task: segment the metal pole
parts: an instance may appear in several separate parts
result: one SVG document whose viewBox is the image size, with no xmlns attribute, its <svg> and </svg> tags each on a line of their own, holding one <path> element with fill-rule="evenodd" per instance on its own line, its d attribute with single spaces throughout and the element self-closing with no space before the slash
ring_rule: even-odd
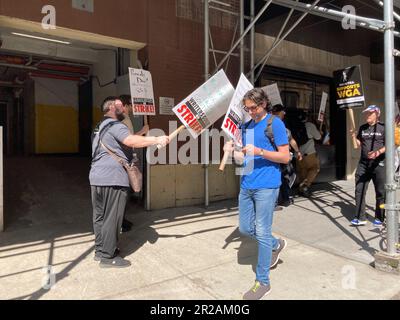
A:
<svg viewBox="0 0 400 320">
<path fill-rule="evenodd" d="M 255 31 L 254 24 L 251 29 L 250 38 L 250 71 L 251 69 L 250 76 L 250 81 L 253 85 L 254 86 L 255 85 L 254 76 L 254 69 L 255 59 Z M 254 19 L 255 9 L 255 0 L 250 0 L 250 13 L 251 21 L 252 23 Z"/>
<path fill-rule="evenodd" d="M 374 0 L 374 2 L 378 4 L 379 6 L 383 7 L 383 1 L 378 0 Z M 400 21 L 400 15 L 393 11 L 393 14 L 396 19 L 396 20 Z"/>
<path fill-rule="evenodd" d="M 204 45 L 205 43 L 204 50 L 204 76 L 206 82 L 209 78 L 209 23 L 209 0 L 205 0 L 204 3 Z M 205 207 L 208 207 L 209 203 L 209 188 L 208 184 L 209 182 L 208 159 L 209 161 L 208 152 L 208 148 L 209 134 L 208 130 L 205 130 L 205 146 L 203 146 L 204 150 L 203 150 L 205 157 L 205 162 L 204 166 L 205 170 L 204 177 L 204 181 Z"/>
<path fill-rule="evenodd" d="M 396 255 L 396 245 L 398 241 L 398 213 L 394 207 L 396 203 L 396 185 L 394 179 L 394 149 L 395 151 L 394 138 L 395 101 L 394 48 L 394 37 L 393 32 L 394 28 L 393 13 L 393 0 L 386 0 L 384 3 L 384 19 L 386 27 L 384 33 L 384 56 L 385 88 L 385 129 L 386 163 L 386 204 L 387 240 L 387 253 L 390 255 Z"/>
<path fill-rule="evenodd" d="M 231 43 L 231 47 L 233 46 L 235 39 L 235 38 L 239 24 L 239 23 L 238 19 L 235 24 L 235 27 Z M 235 56 L 239 57 L 239 54 L 233 54 L 232 52 L 230 56 L 229 54 L 229 57 L 226 62 L 225 70 L 229 70 L 228 69 L 230 58 L 231 56 Z M 229 52 L 225 52 L 226 55 Z"/>
<path fill-rule="evenodd" d="M 216 54 L 215 54 L 217 50 L 214 50 L 214 46 L 212 37 L 211 33 L 211 29 L 210 28 L 208 29 L 210 42 L 211 46 L 211 50 L 210 48 L 209 52 L 212 52 L 214 60 L 215 66 L 217 66 L 217 63 Z"/>
<path fill-rule="evenodd" d="M 240 35 L 242 35 L 244 31 L 244 0 L 240 0 L 240 13 L 239 17 L 240 29 Z M 240 73 L 243 73 L 244 71 L 244 42 L 243 37 L 241 37 L 240 46 Z M 254 24 L 253 27 L 254 29 Z"/>
<path fill-rule="evenodd" d="M 214 10 L 222 12 L 233 15 L 234 16 L 239 16 L 239 13 L 224 9 L 217 7 L 211 6 L 210 4 L 209 9 L 214 9 Z M 251 17 L 245 15 L 244 18 L 244 19 L 251 20 Z"/>
<path fill-rule="evenodd" d="M 340 21 L 340 22 L 344 19 L 355 19 L 356 25 L 367 29 L 372 30 L 383 32 L 385 26 L 384 21 L 360 16 L 354 15 L 339 11 L 330 9 L 324 7 L 318 6 L 315 7 L 310 11 L 311 4 L 307 4 L 302 2 L 296 2 L 292 0 L 273 0 L 273 3 L 279 5 L 297 10 L 304 12 L 309 12 L 311 14 L 319 16 L 333 20 Z M 394 36 L 399 36 L 399 32 L 394 31 Z"/>
<path fill-rule="evenodd" d="M 214 71 L 213 74 L 216 73 L 230 55 L 235 49 L 242 40 L 247 34 L 252 27 L 253 27 L 256 22 L 261 16 L 268 7 L 271 4 L 272 0 L 269 0 L 263 7 L 252 22 L 249 25 L 244 32 L 232 47 L 229 51 L 227 55 L 222 59 L 217 67 Z"/>
</svg>

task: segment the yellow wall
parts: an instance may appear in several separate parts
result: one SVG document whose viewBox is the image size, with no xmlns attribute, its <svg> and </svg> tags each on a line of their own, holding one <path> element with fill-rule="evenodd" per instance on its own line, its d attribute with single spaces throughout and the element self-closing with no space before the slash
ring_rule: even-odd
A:
<svg viewBox="0 0 400 320">
<path fill-rule="evenodd" d="M 92 126 L 94 129 L 96 125 L 101 121 L 103 117 L 103 113 L 101 111 L 99 107 L 94 106 L 93 109 L 93 117 Z"/>
<path fill-rule="evenodd" d="M 36 112 L 35 113 L 36 153 L 42 154 L 45 153 L 77 153 L 79 150 L 79 140 L 78 113 L 76 108 L 72 107 L 49 105 L 36 105 L 35 108 Z"/>
</svg>

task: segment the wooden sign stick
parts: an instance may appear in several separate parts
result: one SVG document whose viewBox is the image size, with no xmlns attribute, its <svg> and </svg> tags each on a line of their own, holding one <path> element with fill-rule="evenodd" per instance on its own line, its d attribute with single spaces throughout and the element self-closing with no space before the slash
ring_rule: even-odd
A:
<svg viewBox="0 0 400 320">
<path fill-rule="evenodd" d="M 350 120 L 351 124 L 351 129 L 352 129 L 354 133 L 355 131 L 355 127 L 354 114 L 352 109 L 349 109 Z M 354 149 L 357 149 L 358 147 L 357 140 L 355 136 L 353 134 L 352 136 L 352 141 Z"/>
<path fill-rule="evenodd" d="M 230 151 L 225 151 L 224 154 L 223 159 L 222 157 L 221 163 L 219 169 L 220 171 L 224 171 L 226 164 L 227 161 L 231 153 Z M 232 142 L 232 141 L 233 140 L 229 141 Z"/>
<path fill-rule="evenodd" d="M 182 125 L 181 126 L 169 135 L 169 139 L 170 141 L 176 137 L 181 131 L 185 129 L 185 127 L 186 126 Z M 160 149 L 164 146 L 161 145 L 157 145 L 157 148 Z"/>
</svg>

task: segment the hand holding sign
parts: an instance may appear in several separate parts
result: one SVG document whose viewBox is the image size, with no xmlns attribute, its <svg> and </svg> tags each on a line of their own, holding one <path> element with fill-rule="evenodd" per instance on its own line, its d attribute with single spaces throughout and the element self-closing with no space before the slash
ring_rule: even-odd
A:
<svg viewBox="0 0 400 320">
<path fill-rule="evenodd" d="M 223 122 L 222 129 L 232 140 L 232 145 L 236 144 L 241 146 L 241 133 L 240 126 L 244 123 L 250 120 L 251 118 L 247 112 L 245 112 L 242 106 L 242 97 L 250 90 L 254 87 L 242 73 L 234 94 L 230 103 L 228 111 Z M 220 165 L 219 170 L 224 171 L 225 166 L 228 159 L 231 153 L 230 151 L 224 151 L 224 155 Z"/>
</svg>

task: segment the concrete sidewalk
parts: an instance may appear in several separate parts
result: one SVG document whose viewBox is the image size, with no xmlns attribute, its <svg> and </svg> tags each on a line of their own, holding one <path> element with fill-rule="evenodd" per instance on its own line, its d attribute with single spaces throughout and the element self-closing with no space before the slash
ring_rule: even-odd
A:
<svg viewBox="0 0 400 320">
<path fill-rule="evenodd" d="M 93 259 L 93 236 L 91 231 L 90 202 L 81 201 L 70 206 L 78 206 L 75 213 L 69 206 L 69 212 L 62 221 L 54 219 L 37 221 L 20 228 L 11 228 L 0 236 L 0 299 L 240 299 L 253 283 L 257 249 L 255 242 L 240 236 L 237 227 L 237 201 L 225 201 L 213 204 L 206 210 L 200 207 L 190 207 L 144 212 L 131 207 L 127 218 L 134 223 L 133 230 L 122 235 L 120 247 L 123 255 L 132 262 L 132 267 L 125 269 L 101 269 Z M 264 299 L 399 299 L 400 287 L 399 276 L 376 271 L 372 266 L 374 251 L 385 249 L 384 231 L 371 225 L 355 228 L 349 225 L 354 213 L 354 181 L 340 181 L 333 183 L 317 185 L 320 191 L 316 191 L 311 199 L 297 198 L 294 206 L 276 212 L 273 232 L 288 240 L 288 247 L 282 252 L 280 264 L 271 272 L 272 293 Z M 44 289 L 47 265 L 51 265 L 55 285 L 51 290 Z M 367 196 L 368 211 L 372 214 L 374 203 L 373 186 Z"/>
</svg>

